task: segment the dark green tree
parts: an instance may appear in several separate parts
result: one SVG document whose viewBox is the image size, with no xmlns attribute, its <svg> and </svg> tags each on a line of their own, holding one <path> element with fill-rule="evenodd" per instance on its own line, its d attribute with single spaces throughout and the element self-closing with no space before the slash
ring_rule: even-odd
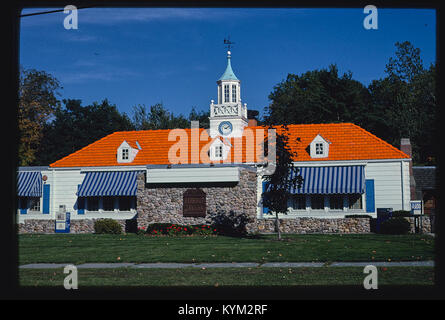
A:
<svg viewBox="0 0 445 320">
<path fill-rule="evenodd" d="M 159 103 L 149 107 L 148 111 L 146 106 L 142 104 L 133 107 L 133 120 L 132 122 L 136 130 L 146 130 L 163 129 L 186 128 L 190 126 L 189 121 L 182 115 L 176 116 L 172 113 L 165 109 L 161 103 Z"/>
<path fill-rule="evenodd" d="M 291 190 L 301 186 L 303 179 L 299 174 L 294 162 L 298 154 L 289 148 L 289 134 L 288 125 L 285 121 L 278 129 L 269 123 L 267 125 L 268 130 L 275 130 L 276 134 L 272 141 L 267 138 L 264 145 L 265 149 L 265 153 L 269 159 L 275 154 L 275 161 L 269 162 L 267 167 L 273 167 L 265 171 L 263 178 L 266 183 L 266 189 L 263 190 L 262 199 L 263 206 L 268 208 L 271 212 L 275 214 L 275 220 L 278 240 L 281 240 L 281 231 L 280 227 L 279 214 L 288 214 L 288 204 L 293 195 Z M 276 152 L 271 152 L 273 147 Z M 293 170 L 296 174 L 290 174 Z"/>
<path fill-rule="evenodd" d="M 379 120 L 378 127 L 374 133 L 396 147 L 399 147 L 401 138 L 410 138 L 413 150 L 413 161 L 418 164 L 434 164 L 434 142 L 437 111 L 435 81 L 436 76 L 435 65 L 431 65 L 428 69 L 424 69 L 419 49 L 415 47 L 408 41 L 401 43 L 397 41 L 395 56 L 390 58 L 385 70 L 387 76 L 382 79 L 373 81 L 369 87 L 372 99 L 371 107 L 382 115 Z"/>
<path fill-rule="evenodd" d="M 115 105 L 111 105 L 106 98 L 100 103 L 95 102 L 91 105 L 85 106 L 81 106 L 81 100 L 68 99 L 63 101 L 65 108 L 59 107 L 55 111 L 53 121 L 45 125 L 44 133 L 40 149 L 38 153 L 37 165 L 47 165 L 100 139 L 116 131 L 135 130 L 129 118 L 124 114 L 120 114 Z"/>
<path fill-rule="evenodd" d="M 350 72 L 346 73 L 339 77 L 336 65 L 330 65 L 328 69 L 316 70 L 307 72 L 301 75 L 288 74 L 287 79 L 277 85 L 269 96 L 271 103 L 266 109 L 265 122 L 278 125 L 285 122 L 296 124 L 319 123 L 353 122 L 358 125 L 362 125 L 368 120 L 365 115 L 367 106 L 370 99 L 368 90 L 360 82 L 353 80 Z"/>
<path fill-rule="evenodd" d="M 204 111 L 202 110 L 198 112 L 195 107 L 192 107 L 191 111 L 188 118 L 189 121 L 199 121 L 199 124 L 200 128 L 208 128 L 210 127 L 210 123 L 209 119 L 210 113 L 209 111 Z"/>
</svg>

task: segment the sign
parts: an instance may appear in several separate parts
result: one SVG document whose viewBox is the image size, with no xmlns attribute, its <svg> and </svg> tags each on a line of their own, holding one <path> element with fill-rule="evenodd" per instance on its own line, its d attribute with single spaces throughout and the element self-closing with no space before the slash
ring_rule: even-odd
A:
<svg viewBox="0 0 445 320">
<path fill-rule="evenodd" d="M 200 189 L 189 189 L 184 192 L 183 197 L 183 217 L 205 217 L 206 213 L 206 194 Z"/>
<path fill-rule="evenodd" d="M 69 233 L 70 231 L 70 212 L 59 212 L 58 211 L 57 216 L 55 223 L 55 232 L 58 233 Z"/>
<path fill-rule="evenodd" d="M 410 201 L 411 213 L 411 214 L 416 215 L 422 215 L 423 213 L 423 201 L 421 200 L 416 200 L 414 201 Z"/>
</svg>

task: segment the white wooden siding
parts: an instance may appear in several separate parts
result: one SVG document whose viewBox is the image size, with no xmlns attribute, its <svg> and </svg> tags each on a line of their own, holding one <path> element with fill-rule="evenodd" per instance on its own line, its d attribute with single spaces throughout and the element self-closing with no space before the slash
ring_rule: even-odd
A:
<svg viewBox="0 0 445 320">
<path fill-rule="evenodd" d="M 316 163 L 321 166 L 330 165 L 356 165 L 361 164 L 365 165 L 365 179 L 374 179 L 375 208 L 393 208 L 393 210 L 409 210 L 410 206 L 410 192 L 409 161 L 396 159 L 397 160 L 369 161 L 362 161 L 358 162 L 354 161 L 330 162 Z M 363 210 L 353 210 L 349 209 L 342 212 L 337 210 L 294 210 L 290 209 L 288 214 L 278 216 L 281 218 L 306 217 L 321 217 L 332 218 L 343 217 L 350 214 L 365 214 L 375 216 L 376 212 L 371 214 L 366 212 L 366 197 L 362 196 Z M 261 199 L 263 178 L 259 175 L 257 190 L 257 217 L 262 218 L 262 208 Z M 314 162 L 305 162 L 303 163 L 296 163 L 297 166 L 314 166 Z M 271 218 L 271 215 L 266 216 Z"/>
</svg>

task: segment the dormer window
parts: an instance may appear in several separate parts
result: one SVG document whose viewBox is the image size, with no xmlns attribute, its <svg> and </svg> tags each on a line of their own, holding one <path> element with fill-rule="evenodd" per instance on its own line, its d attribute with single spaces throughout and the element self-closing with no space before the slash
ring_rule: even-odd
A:
<svg viewBox="0 0 445 320">
<path fill-rule="evenodd" d="M 125 149 L 127 148 L 123 149 L 122 150 L 122 160 L 128 160 L 129 158 L 129 149 Z"/>
<path fill-rule="evenodd" d="M 329 148 L 330 142 L 324 138 L 319 134 L 313 139 L 313 140 L 310 144 L 310 154 L 311 158 L 325 158 L 329 156 Z"/>
<path fill-rule="evenodd" d="M 135 146 L 134 148 L 129 145 L 126 141 L 123 141 L 121 145 L 118 147 L 117 152 L 117 162 L 120 163 L 129 163 L 133 161 L 140 149 L 138 143 L 136 143 L 137 149 Z"/>
<path fill-rule="evenodd" d="M 317 143 L 315 144 L 316 150 L 316 155 L 323 155 L 324 151 L 323 153 L 323 143 Z"/>
<path fill-rule="evenodd" d="M 223 142 L 220 138 L 217 138 L 211 145 L 209 149 L 209 157 L 210 161 L 216 161 L 225 160 L 227 157 L 230 150 L 230 146 L 227 142 Z"/>
<path fill-rule="evenodd" d="M 223 146 L 221 145 L 217 145 L 219 146 L 215 146 L 215 158 L 222 158 L 223 156 Z"/>
</svg>

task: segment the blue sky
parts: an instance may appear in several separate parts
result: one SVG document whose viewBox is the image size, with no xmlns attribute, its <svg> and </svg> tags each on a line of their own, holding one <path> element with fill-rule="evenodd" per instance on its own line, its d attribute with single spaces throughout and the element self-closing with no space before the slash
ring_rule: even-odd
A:
<svg viewBox="0 0 445 320">
<path fill-rule="evenodd" d="M 409 41 L 421 50 L 421 56 L 426 67 L 436 60 L 436 19 L 434 10 L 420 9 L 378 9 L 378 30 L 367 30 L 363 27 L 364 9 L 318 9 L 168 8 L 91 8 L 78 10 L 78 30 L 65 30 L 62 23 L 66 15 L 62 12 L 21 18 L 20 41 L 20 64 L 26 68 L 33 68 L 51 73 L 61 82 L 60 99 L 81 99 L 84 105 L 106 98 L 118 107 L 119 111 L 132 115 L 132 106 L 139 104 L 152 105 L 159 102 L 176 114 L 188 114 L 193 105 L 199 110 L 208 110 L 211 98 L 216 100 L 216 81 L 224 72 L 226 65 L 226 50 L 222 40 L 229 35 L 235 44 L 232 50 L 232 68 L 241 81 L 242 99 L 250 109 L 262 111 L 269 103 L 268 96 L 274 86 L 285 79 L 288 73 L 300 74 L 310 70 L 325 68 L 334 63 L 338 66 L 340 73 L 351 71 L 354 79 L 368 85 L 372 80 L 384 77 L 385 64 L 395 51 L 395 42 Z M 24 10 L 22 14 L 55 9 L 33 9 Z"/>
</svg>

